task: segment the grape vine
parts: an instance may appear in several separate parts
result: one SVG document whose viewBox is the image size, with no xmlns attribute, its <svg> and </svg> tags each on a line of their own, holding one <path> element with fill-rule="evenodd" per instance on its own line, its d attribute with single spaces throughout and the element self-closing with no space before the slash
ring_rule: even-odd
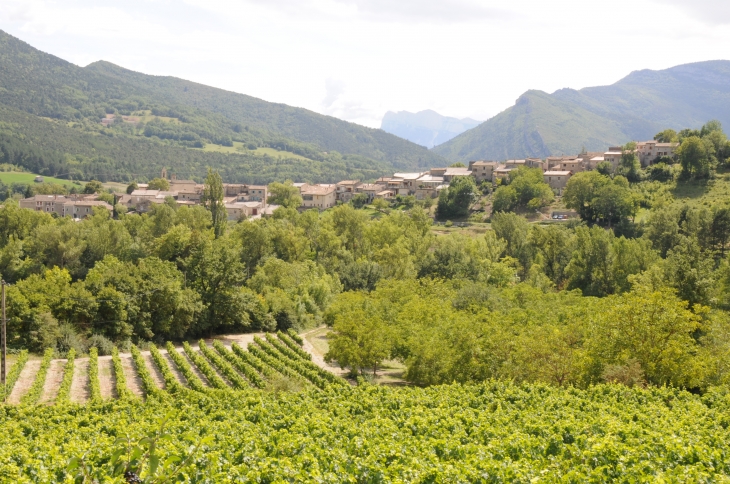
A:
<svg viewBox="0 0 730 484">
<path fill-rule="evenodd" d="M 56 403 L 66 403 L 69 401 L 71 385 L 73 381 L 76 351 L 72 348 L 67 355 L 67 362 L 64 367 L 64 374 L 56 399 Z"/>
<path fill-rule="evenodd" d="M 28 405 L 33 405 L 37 403 L 42 394 L 48 370 L 50 366 L 54 352 L 53 348 L 48 348 L 44 353 L 38 372 L 30 389 L 21 399 L 21 404 Z"/>
</svg>

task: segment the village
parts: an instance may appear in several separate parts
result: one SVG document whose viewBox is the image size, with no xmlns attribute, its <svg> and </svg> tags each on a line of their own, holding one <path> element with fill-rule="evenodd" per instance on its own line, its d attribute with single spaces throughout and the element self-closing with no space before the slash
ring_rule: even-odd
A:
<svg viewBox="0 0 730 484">
<path fill-rule="evenodd" d="M 485 183 L 495 185 L 506 183 L 511 172 L 521 167 L 538 168 L 543 171 L 544 180 L 557 196 L 561 196 L 572 176 L 577 173 L 596 169 L 602 163 L 609 164 L 613 173 L 618 169 L 624 151 L 624 147 L 614 146 L 603 152 L 588 152 L 571 156 L 552 156 L 545 159 L 531 158 L 501 162 L 480 160 L 470 161 L 468 165 L 434 168 L 424 172 L 395 173 L 391 176 L 383 176 L 371 183 L 365 183 L 358 180 L 345 180 L 331 184 L 294 183 L 303 199 L 299 210 L 316 209 L 325 210 L 341 203 L 348 203 L 357 195 L 364 194 L 368 204 L 377 199 L 392 200 L 399 196 L 413 196 L 418 200 L 437 198 L 442 189 L 446 189 L 455 177 L 472 176 L 477 184 Z M 129 212 L 145 213 L 155 204 L 162 204 L 172 200 L 179 206 L 201 204 L 204 185 L 191 180 L 180 180 L 171 172 L 168 190 L 150 189 L 149 185 L 140 183 L 129 193 L 114 193 L 115 201 Z M 224 201 L 229 220 L 255 219 L 270 214 L 278 207 L 268 203 L 269 191 L 267 185 L 253 185 L 223 183 Z M 100 199 L 99 194 L 81 194 L 77 195 L 37 195 L 20 201 L 20 207 L 79 219 L 93 214 L 97 206 L 112 212 L 114 208 L 111 204 Z M 642 166 L 647 167 L 658 158 L 673 158 L 679 143 L 661 143 L 654 140 L 636 143 L 636 154 Z M 168 172 L 163 168 L 161 178 L 168 180 Z"/>
</svg>

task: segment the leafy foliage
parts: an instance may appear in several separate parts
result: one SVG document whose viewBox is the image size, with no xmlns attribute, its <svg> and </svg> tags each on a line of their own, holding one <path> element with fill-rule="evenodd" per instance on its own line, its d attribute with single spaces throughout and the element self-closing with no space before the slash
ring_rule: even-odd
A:
<svg viewBox="0 0 730 484">
<path fill-rule="evenodd" d="M 487 382 L 476 385 L 453 384 L 428 388 L 378 388 L 369 385 L 290 394 L 247 391 L 236 393 L 236 398 L 215 399 L 194 392 L 179 401 L 131 400 L 100 403 L 74 413 L 63 407 L 26 407 L 0 413 L 0 424 L 4 430 L 0 440 L 0 475 L 3 480 L 48 482 L 72 478 L 85 469 L 87 482 L 120 480 L 127 470 L 146 480 L 151 474 L 170 476 L 170 480 L 310 481 L 316 475 L 335 482 L 364 481 L 377 474 L 384 481 L 422 482 L 431 479 L 447 482 L 478 482 L 486 476 L 496 481 L 569 479 L 578 482 L 599 482 L 610 480 L 721 481 L 730 470 L 728 459 L 717 447 L 727 440 L 728 391 L 721 386 L 702 397 L 671 388 L 629 388 L 619 385 L 597 385 L 586 390 L 507 382 Z M 151 473 L 153 461 L 157 463 L 156 473 Z M 181 474 L 171 473 L 182 464 Z"/>
<path fill-rule="evenodd" d="M 520 210 L 538 210 L 548 205 L 555 199 L 551 188 L 545 183 L 542 170 L 538 168 L 533 168 L 521 167 L 510 173 L 509 180 L 509 184 L 501 186 L 495 191 L 493 202 L 493 211 L 496 212 Z"/>
<path fill-rule="evenodd" d="M 74 372 L 74 362 L 76 353 L 74 349 L 71 349 L 67 356 L 67 361 L 64 367 L 64 372 L 63 379 L 59 387 L 59 390 L 56 397 L 56 403 L 64 403 L 69 401 L 70 391 L 73 380 Z"/>
<path fill-rule="evenodd" d="M 7 374 L 5 387 L 1 389 L 3 391 L 0 394 L 4 403 L 7 396 L 9 396 L 23 369 L 29 358 L 28 351 L 26 350 L 22 350 L 17 357 L 13 365 L 9 370 Z"/>
</svg>

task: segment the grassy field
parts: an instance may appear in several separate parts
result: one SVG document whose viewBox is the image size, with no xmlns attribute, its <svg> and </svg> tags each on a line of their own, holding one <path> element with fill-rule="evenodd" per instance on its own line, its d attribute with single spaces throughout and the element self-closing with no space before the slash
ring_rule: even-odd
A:
<svg viewBox="0 0 730 484">
<path fill-rule="evenodd" d="M 0 172 L 0 181 L 7 185 L 14 183 L 32 184 L 37 175 L 35 174 L 24 172 Z M 51 177 L 44 176 L 44 183 L 53 183 L 63 185 L 70 187 L 74 185 L 74 182 L 67 180 Z M 82 184 L 84 182 L 78 182 Z"/>
<path fill-rule="evenodd" d="M 202 151 L 212 152 L 241 154 L 242 153 L 250 153 L 259 156 L 267 155 L 275 158 L 279 157 L 287 159 L 309 160 L 309 159 L 300 155 L 286 151 L 281 151 L 271 148 L 266 147 L 249 150 L 241 142 L 233 142 L 233 146 L 229 147 L 212 144 L 206 144 Z"/>
<path fill-rule="evenodd" d="M 678 182 L 675 188 L 672 192 L 675 198 L 675 204 L 688 205 L 697 207 L 702 206 L 711 207 L 726 204 L 730 201 L 730 173 L 719 173 L 714 180 L 703 181 Z"/>
</svg>

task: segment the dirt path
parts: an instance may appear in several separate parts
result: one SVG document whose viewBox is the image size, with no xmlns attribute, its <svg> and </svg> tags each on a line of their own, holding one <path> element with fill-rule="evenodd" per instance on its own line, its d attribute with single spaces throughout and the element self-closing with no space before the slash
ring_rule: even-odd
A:
<svg viewBox="0 0 730 484">
<path fill-rule="evenodd" d="M 325 337 L 315 334 L 321 332 L 322 328 L 316 328 L 300 335 L 304 342 L 302 348 L 312 356 L 312 361 L 322 368 L 338 376 L 344 377 L 347 373 L 347 370 L 344 370 L 336 366 L 333 366 L 324 361 L 324 355 L 314 347 L 309 338 L 321 338 Z"/>
<path fill-rule="evenodd" d="M 257 333 L 253 334 L 227 335 L 220 336 L 215 338 L 222 343 L 228 348 L 230 348 L 232 343 L 236 343 L 240 346 L 245 349 L 247 348 L 248 344 L 252 343 L 255 335 L 261 338 L 265 337 L 265 333 Z M 213 339 L 209 339 L 205 342 L 212 346 Z"/>
<path fill-rule="evenodd" d="M 18 404 L 20 401 L 23 395 L 25 395 L 33 384 L 35 378 L 40 368 L 41 360 L 29 360 L 25 365 L 14 387 L 7 400 L 9 404 Z"/>
<path fill-rule="evenodd" d="M 125 376 L 127 387 L 131 393 L 142 398 L 144 394 L 142 388 L 142 383 L 134 367 L 133 361 L 132 361 L 131 357 L 122 357 L 120 358 Z"/>
<path fill-rule="evenodd" d="M 88 371 L 89 367 L 89 361 L 87 357 L 86 359 L 76 360 L 75 363 L 74 374 L 70 391 L 70 401 L 76 403 L 85 403 L 90 398 L 90 387 Z"/>
<path fill-rule="evenodd" d="M 164 378 L 161 373 L 157 366 L 154 362 L 150 354 L 148 353 L 142 355 L 145 362 L 145 365 L 153 380 L 156 386 L 161 389 L 165 388 Z"/>
<path fill-rule="evenodd" d="M 100 392 L 103 399 L 117 398 L 118 396 L 116 390 L 116 379 L 114 375 L 112 359 L 111 356 L 103 356 L 98 358 L 99 367 L 98 374 L 99 372 Z"/>
<path fill-rule="evenodd" d="M 67 360 L 62 360 L 52 360 L 45 380 L 44 387 L 39 403 L 42 404 L 52 404 L 58 393 L 64 374 Z"/>
<path fill-rule="evenodd" d="M 165 351 L 163 354 L 163 356 L 166 360 L 171 371 L 180 384 L 187 387 L 188 386 L 187 381 L 168 353 Z"/>
<path fill-rule="evenodd" d="M 194 363 L 188 356 L 184 351 L 178 351 L 187 361 L 190 366 L 191 366 L 192 370 L 198 377 L 202 382 L 204 386 L 211 387 L 211 386 L 208 380 L 200 371 Z"/>
</svg>

